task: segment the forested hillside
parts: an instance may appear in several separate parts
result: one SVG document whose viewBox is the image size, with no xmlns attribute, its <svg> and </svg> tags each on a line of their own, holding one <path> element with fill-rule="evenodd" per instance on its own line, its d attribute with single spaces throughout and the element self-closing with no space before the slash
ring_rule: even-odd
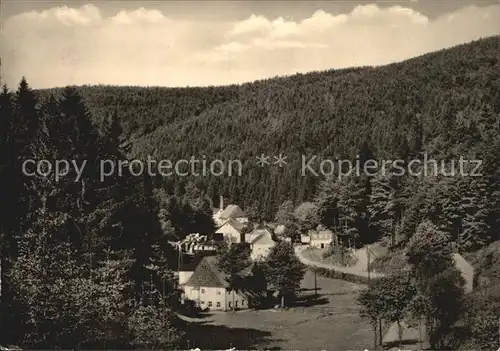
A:
<svg viewBox="0 0 500 351">
<path fill-rule="evenodd" d="M 498 301 L 500 217 L 500 37 L 492 37 L 388 66 L 321 72 L 272 79 L 236 86 L 180 89 L 94 86 L 33 91 L 24 78 L 18 87 L 5 87 L 0 94 L 0 222 L 2 270 L 1 338 L 33 348 L 186 348 L 183 332 L 188 329 L 175 315 L 181 311 L 177 283 L 171 278 L 177 262 L 169 243 L 193 232 L 213 234 L 212 203 L 221 195 L 244 208 L 253 223 L 268 219 L 285 225 L 284 235 L 296 239 L 321 224 L 339 236 L 342 249 L 382 241 L 390 253 L 373 265 L 388 266 L 399 257 L 402 264 L 410 264 L 417 278 L 415 291 L 426 292 L 425 298 L 436 303 L 428 310 L 414 310 L 429 315 L 428 325 L 435 324 L 434 345 L 442 345 L 460 320 L 470 329 L 460 342 L 472 342 L 473 350 L 496 341 Z M 443 169 L 456 172 L 446 176 L 421 176 L 385 174 L 337 177 L 301 176 L 301 155 L 346 159 L 400 159 L 405 164 L 427 156 L 448 162 Z M 244 163 L 242 177 L 160 177 L 138 176 L 129 169 L 99 181 L 99 161 L 152 157 L 158 160 L 201 159 L 204 154 L 209 161 L 239 159 Z M 457 276 L 442 276 L 451 266 L 451 248 L 475 260 L 480 286 L 478 295 L 469 295 L 471 311 L 462 314 L 462 293 L 456 289 Z M 63 159 L 89 162 L 80 178 L 73 168 L 62 181 L 50 176 L 21 177 L 23 162 L 28 159 L 49 160 Z M 481 176 L 463 176 L 448 161 L 461 159 L 482 159 Z M 258 167 L 255 157 L 264 154 L 270 156 L 287 155 L 287 166 Z M 453 302 L 443 289 L 426 284 L 433 275 L 436 284 L 445 284 L 456 293 Z M 435 272 L 434 262 L 446 263 Z M 485 314 L 492 305 L 496 312 Z"/>
<path fill-rule="evenodd" d="M 236 86 L 182 89 L 97 86 L 78 87 L 94 117 L 101 118 L 116 111 L 123 124 L 125 134 L 132 143 L 131 156 L 141 158 L 172 159 L 207 156 L 208 161 L 217 158 L 225 160 L 238 158 L 245 162 L 243 177 L 221 178 L 217 177 L 198 179 L 196 185 L 214 201 L 221 194 L 246 208 L 256 209 L 262 217 L 270 219 L 283 201 L 290 199 L 296 204 L 313 199 L 320 180 L 313 176 L 300 177 L 301 155 L 318 155 L 352 159 L 360 150 L 378 159 L 410 158 L 425 152 L 436 159 L 487 157 L 488 151 L 498 140 L 498 116 L 500 109 L 500 38 L 496 36 L 429 54 L 400 63 L 377 68 L 359 68 L 318 72 L 265 80 Z M 281 169 L 273 167 L 262 169 L 255 166 L 255 157 L 262 153 L 272 156 L 281 153 L 287 156 L 288 165 Z M 172 183 L 167 178 L 167 189 Z"/>
</svg>

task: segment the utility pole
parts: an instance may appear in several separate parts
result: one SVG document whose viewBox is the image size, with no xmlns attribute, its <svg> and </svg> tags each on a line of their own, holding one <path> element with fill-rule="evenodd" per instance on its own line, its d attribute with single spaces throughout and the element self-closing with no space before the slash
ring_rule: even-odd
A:
<svg viewBox="0 0 500 351">
<path fill-rule="evenodd" d="M 316 301 L 318 299 L 317 286 L 317 274 L 315 268 L 314 270 L 314 285 L 315 297 Z"/>
<path fill-rule="evenodd" d="M 369 286 L 371 281 L 370 272 L 370 251 L 368 246 L 366 246 L 367 262 L 367 266 L 368 280 L 368 284 Z"/>
<path fill-rule="evenodd" d="M 423 347 L 422 332 L 422 318 L 420 315 L 419 320 L 419 334 L 420 348 L 422 351 Z"/>
<path fill-rule="evenodd" d="M 177 243 L 177 246 L 176 244 L 178 251 L 178 274 L 180 274 L 180 268 L 182 261 L 182 245 L 181 243 Z"/>
</svg>

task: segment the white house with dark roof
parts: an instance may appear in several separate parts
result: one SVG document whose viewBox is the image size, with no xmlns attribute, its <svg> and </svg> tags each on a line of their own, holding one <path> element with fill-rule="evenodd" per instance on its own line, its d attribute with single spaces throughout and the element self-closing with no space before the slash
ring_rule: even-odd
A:
<svg viewBox="0 0 500 351">
<path fill-rule="evenodd" d="M 203 258 L 197 266 L 188 281 L 183 286 L 185 300 L 186 299 L 195 301 L 200 308 L 204 309 L 228 311 L 234 309 L 244 309 L 248 308 L 248 299 L 246 295 L 240 292 L 234 292 L 234 299 L 233 292 L 228 290 L 229 286 L 227 282 L 225 274 L 217 267 L 217 257 L 213 256 L 209 256 Z"/>
<path fill-rule="evenodd" d="M 234 219 L 229 219 L 218 229 L 216 230 L 215 235 L 216 238 L 229 241 L 231 243 L 240 243 L 242 240 L 242 231 L 246 225 Z"/>
</svg>

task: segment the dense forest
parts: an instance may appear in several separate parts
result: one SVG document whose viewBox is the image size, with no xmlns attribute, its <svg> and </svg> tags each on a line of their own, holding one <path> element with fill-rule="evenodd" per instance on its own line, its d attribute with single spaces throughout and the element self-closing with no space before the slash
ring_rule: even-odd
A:
<svg viewBox="0 0 500 351">
<path fill-rule="evenodd" d="M 391 253 L 386 260 L 400 258 L 404 248 L 415 247 L 414 272 L 420 272 L 419 259 L 435 246 L 430 237 L 437 233 L 439 246 L 451 247 L 475 259 L 484 285 L 500 281 L 498 246 L 500 218 L 500 37 L 496 36 L 379 68 L 364 67 L 275 78 L 236 86 L 200 88 L 157 88 L 89 86 L 33 91 L 24 78 L 15 92 L 5 88 L 0 95 L 0 216 L 2 271 L 2 330 L 6 340 L 24 340 L 24 344 L 38 348 L 138 348 L 183 347 L 182 322 L 176 317 L 178 292 L 171 273 L 177 261 L 168 243 L 193 232 L 213 234 L 212 209 L 220 195 L 244 208 L 252 221 L 273 221 L 285 224 L 287 236 L 296 237 L 320 224 L 338 233 L 344 246 L 358 246 L 379 241 L 389 243 Z M 482 159 L 481 177 L 443 176 L 419 177 L 390 175 L 331 177 L 301 176 L 301 155 L 345 159 L 401 159 L 405 163 L 428 155 L 436 160 Z M 241 159 L 245 166 L 242 177 L 138 177 L 128 172 L 98 181 L 99 159 L 188 159 L 192 156 L 226 160 Z M 74 171 L 60 181 L 47 177 L 23 177 L 20 173 L 24 159 L 36 159 L 89 161 L 81 178 L 76 183 Z M 270 156 L 287 155 L 286 167 L 257 167 L 255 157 L 263 153 Z M 483 311 L 492 301 L 482 295 L 473 301 L 484 301 Z M 477 318 L 469 324 L 480 329 L 481 314 L 477 312 Z"/>
<path fill-rule="evenodd" d="M 257 218 L 272 220 L 284 201 L 290 201 L 296 206 L 308 201 L 324 202 L 332 188 L 341 187 L 346 197 L 322 214 L 324 224 L 331 227 L 342 225 L 350 236 L 362 237 L 360 243 L 374 241 L 390 227 L 409 237 L 415 221 L 423 212 L 448 230 L 454 239 L 461 242 L 464 249 L 475 249 L 497 238 L 496 221 L 499 217 L 500 200 L 498 190 L 500 129 L 500 38 L 495 36 L 386 66 L 336 70 L 269 79 L 241 85 L 201 88 L 157 88 L 86 86 L 78 88 L 97 123 L 110 114 L 116 114 L 123 125 L 123 139 L 128 142 L 128 157 L 145 159 L 149 156 L 157 160 L 168 159 L 173 161 L 190 157 L 227 160 L 238 159 L 243 163 L 243 176 L 159 177 L 153 180 L 155 186 L 167 194 L 181 196 L 198 197 L 216 204 L 220 195 L 239 205 Z M 435 160 L 482 159 L 482 177 L 345 177 L 339 183 L 309 174 L 301 177 L 302 155 L 352 160 L 357 156 L 361 159 L 396 160 L 422 159 L 424 154 Z M 288 164 L 284 167 L 258 167 L 254 158 L 263 153 L 270 156 L 286 155 Z M 384 197 L 398 204 L 391 207 L 390 211 L 396 211 L 397 221 L 389 224 L 382 213 Z M 44 96 L 60 93 L 60 89 L 39 92 Z M 369 231 L 368 224 L 370 211 L 376 214 Z"/>
<path fill-rule="evenodd" d="M 147 175 L 136 177 L 129 173 L 115 174 L 101 182 L 99 160 L 124 160 L 126 156 L 121 146 L 122 129 L 115 113 L 96 124 L 76 89 L 69 87 L 64 89 L 58 98 L 52 95 L 42 101 L 23 78 L 15 92 L 4 87 L 0 95 L 0 246 L 2 291 L 0 305 L 0 343 L 14 343 L 28 348 L 47 349 L 145 348 L 150 349 L 185 347 L 183 320 L 178 319 L 180 293 L 173 272 L 177 267 L 177 254 L 168 242 L 193 231 L 213 231 L 211 208 L 201 203 L 196 207 L 185 197 L 169 198 L 153 187 L 151 179 Z M 53 161 L 65 159 L 87 164 L 79 176 L 74 168 L 67 168 L 65 176 L 58 179 L 53 172 L 28 176 L 22 172 L 24 161 L 29 159 Z M 40 171 L 50 171 L 47 164 Z"/>
<path fill-rule="evenodd" d="M 262 217 L 270 219 L 286 199 L 298 204 L 313 199 L 320 179 L 314 176 L 301 176 L 301 155 L 348 159 L 363 151 L 377 159 L 417 158 L 424 152 L 434 159 L 469 158 L 487 158 L 497 139 L 498 115 L 500 108 L 500 37 L 492 37 L 394 64 L 376 68 L 366 67 L 319 72 L 269 79 L 241 85 L 201 88 L 182 88 L 91 86 L 77 87 L 96 119 L 117 112 L 127 139 L 131 144 L 129 157 L 177 160 L 191 157 L 228 160 L 239 159 L 244 163 L 243 177 L 201 177 L 195 180 L 197 187 L 217 203 L 220 194 L 244 208 L 256 208 Z M 262 153 L 272 156 L 282 153 L 287 156 L 287 166 L 282 168 L 258 168 L 254 158 Z M 173 180 L 169 177 L 161 181 L 164 189 L 173 189 Z M 177 183 L 187 183 L 187 178 L 181 177 Z M 57 89 L 40 93 L 59 93 Z"/>
</svg>

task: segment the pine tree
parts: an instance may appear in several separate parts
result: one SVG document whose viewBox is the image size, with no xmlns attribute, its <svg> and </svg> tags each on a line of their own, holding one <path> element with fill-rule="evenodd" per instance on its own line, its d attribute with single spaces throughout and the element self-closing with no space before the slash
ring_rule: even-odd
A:
<svg viewBox="0 0 500 351">
<path fill-rule="evenodd" d="M 386 176 L 381 175 L 370 179 L 371 187 L 370 201 L 367 207 L 367 210 L 370 217 L 370 226 L 373 230 L 374 234 L 377 238 L 385 236 L 387 237 L 391 237 L 393 246 L 395 243 L 395 231 L 397 206 L 396 190 L 391 185 L 391 179 Z"/>
<path fill-rule="evenodd" d="M 458 244 L 459 244 L 460 249 L 466 251 L 478 249 L 491 241 L 489 234 L 490 229 L 488 221 L 489 207 L 486 184 L 483 179 L 473 179 L 469 184 L 468 190 L 467 194 L 463 194 L 463 198 L 461 202 L 462 221 Z"/>
<path fill-rule="evenodd" d="M 151 180 L 147 177 L 135 177 L 125 170 L 122 174 L 110 176 L 103 181 L 99 179 L 99 158 L 118 160 L 125 157 L 117 142 L 118 132 L 99 135 L 81 98 L 74 89 L 67 88 L 57 103 L 51 98 L 40 108 L 41 130 L 26 150 L 50 160 L 62 157 L 73 159 L 79 162 L 88 161 L 79 183 L 75 181 L 76 172 L 69 172 L 63 179 L 57 180 L 52 176 L 34 178 L 24 184 L 29 191 L 31 204 L 40 204 L 36 212 L 34 205 L 19 239 L 20 254 L 11 271 L 13 290 L 18 303 L 12 313 L 21 320 L 18 337 L 25 335 L 24 344 L 31 347 L 91 348 L 110 347 L 122 348 L 129 346 L 129 324 L 124 322 L 133 314 L 133 310 L 142 308 L 145 296 L 149 297 L 148 308 L 156 310 L 162 309 L 174 300 L 165 298 L 154 300 L 150 298 L 165 285 L 163 296 L 175 296 L 175 284 L 164 285 L 174 257 L 163 235 L 158 218 L 158 204 L 154 201 Z M 148 268 L 151 262 L 162 262 L 161 271 L 151 272 Z"/>
<path fill-rule="evenodd" d="M 351 176 L 343 179 L 338 205 L 340 213 L 340 222 L 343 238 L 348 240 L 349 246 L 356 246 L 361 244 L 372 243 L 375 239 L 368 227 L 368 217 L 367 208 L 369 201 L 369 183 L 367 178 L 363 176 Z"/>
<path fill-rule="evenodd" d="M 287 200 L 281 204 L 276 213 L 274 219 L 276 223 L 280 224 L 284 224 L 291 220 L 292 216 L 293 216 L 294 206 L 292 202 L 293 201 Z"/>
<path fill-rule="evenodd" d="M 272 248 L 270 253 L 265 262 L 265 267 L 264 269 L 268 286 L 278 292 L 281 299 L 281 306 L 284 307 L 288 301 L 296 296 L 305 273 L 305 267 L 296 256 L 292 244 L 283 241 L 278 243 Z"/>
<path fill-rule="evenodd" d="M 452 237 L 427 220 L 419 225 L 415 234 L 411 239 L 407 247 L 406 254 L 411 270 L 411 275 L 415 282 L 416 294 L 409 307 L 413 317 L 417 319 L 425 316 L 426 328 L 432 348 L 441 349 L 448 347 L 446 340 L 451 331 L 451 328 L 458 319 L 462 308 L 463 287 L 464 283 L 460 273 L 454 267 L 450 242 Z"/>
<path fill-rule="evenodd" d="M 13 203 L 16 195 L 12 186 L 15 175 L 13 172 L 14 162 L 11 145 L 12 141 L 10 137 L 12 130 L 13 106 L 12 95 L 5 85 L 0 94 L 0 196 L 2 199 L 0 207 L 0 276 L 1 288 L 0 305 L 0 327 L 4 332 L 4 342 L 13 337 L 10 333 L 11 330 L 15 330 L 15 321 L 6 319 L 8 315 L 13 315 L 12 310 L 14 301 L 8 274 L 10 272 L 12 263 L 17 253 L 16 236 L 14 230 L 15 224 L 14 217 L 16 219 L 15 208 L 9 204 Z"/>
<path fill-rule="evenodd" d="M 331 229 L 336 229 L 339 225 L 339 211 L 338 204 L 340 195 L 340 191 L 341 187 L 337 180 L 333 178 L 327 178 L 320 183 L 316 196 L 314 201 L 318 209 L 318 214 L 320 222 L 325 226 Z"/>
</svg>

